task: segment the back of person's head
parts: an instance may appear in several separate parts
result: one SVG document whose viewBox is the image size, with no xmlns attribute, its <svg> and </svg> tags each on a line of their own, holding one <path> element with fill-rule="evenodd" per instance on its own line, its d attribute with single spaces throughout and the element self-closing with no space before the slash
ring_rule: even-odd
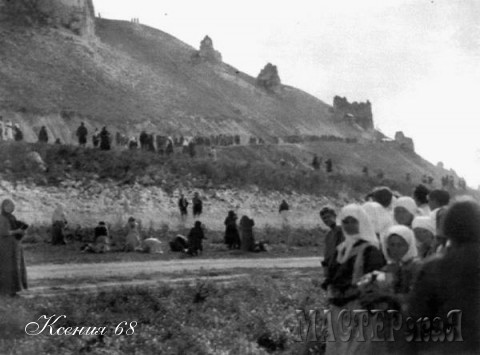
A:
<svg viewBox="0 0 480 355">
<path fill-rule="evenodd" d="M 480 244 L 480 205 L 472 199 L 463 199 L 463 200 L 456 202 L 447 210 L 443 226 L 445 235 L 456 245 L 467 244 Z"/>
<path fill-rule="evenodd" d="M 324 207 L 320 210 L 320 216 L 322 217 L 328 215 L 336 216 L 336 212 L 335 211 L 332 207 L 328 206 Z"/>
<path fill-rule="evenodd" d="M 128 222 L 130 223 L 131 222 L 135 222 L 135 218 L 133 217 L 129 217 Z"/>
<path fill-rule="evenodd" d="M 413 192 L 413 197 L 417 203 L 418 205 L 427 204 L 428 202 L 428 196 L 430 192 L 430 191 L 425 185 L 421 184 L 418 184 L 420 185 L 416 186 Z"/>
<path fill-rule="evenodd" d="M 433 210 L 448 205 L 450 201 L 450 195 L 448 191 L 439 189 L 435 189 L 430 192 L 428 196 L 429 204 L 431 209 Z"/>
<path fill-rule="evenodd" d="M 378 187 L 374 189 L 372 193 L 372 197 L 374 201 L 379 203 L 384 207 L 386 208 L 390 206 L 392 201 L 393 195 L 392 191 L 387 187 Z"/>
<path fill-rule="evenodd" d="M 101 226 L 105 226 L 106 225 L 104 221 L 101 221 L 97 224 Z"/>
<path fill-rule="evenodd" d="M 194 225 L 195 225 L 196 228 L 200 228 L 202 225 L 201 221 L 196 221 Z"/>
</svg>

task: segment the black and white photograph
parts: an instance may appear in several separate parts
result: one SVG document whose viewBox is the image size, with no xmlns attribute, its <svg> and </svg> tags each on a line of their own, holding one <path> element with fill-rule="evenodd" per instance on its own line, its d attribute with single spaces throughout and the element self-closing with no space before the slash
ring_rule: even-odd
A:
<svg viewBox="0 0 480 355">
<path fill-rule="evenodd" d="M 105 355 L 383 355 L 480 355 L 480 0 L 284 0 L 205 1 L 183 0 L 0 0 L 0 354 Z"/>
</svg>

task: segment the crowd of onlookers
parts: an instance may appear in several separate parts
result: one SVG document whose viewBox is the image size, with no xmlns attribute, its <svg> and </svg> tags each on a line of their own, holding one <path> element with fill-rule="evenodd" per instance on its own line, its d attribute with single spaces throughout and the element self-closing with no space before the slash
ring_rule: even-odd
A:
<svg viewBox="0 0 480 355">
<path fill-rule="evenodd" d="M 480 204 L 470 198 L 458 198 L 453 202 L 447 190 L 429 190 L 425 185 L 418 185 L 410 196 L 397 196 L 387 187 L 378 187 L 367 195 L 364 202 L 347 205 L 339 210 L 326 206 L 319 210 L 320 218 L 329 229 L 325 237 L 323 265 L 325 279 L 321 285 L 326 292 L 332 316 L 328 329 L 334 333 L 342 331 L 336 317 L 344 310 L 397 310 L 416 319 L 444 317 L 452 310 L 462 310 L 461 342 L 438 343 L 430 342 L 404 344 L 396 342 L 327 341 L 327 354 L 368 353 L 395 353 L 403 349 L 423 351 L 428 354 L 441 353 L 471 353 L 472 349 L 479 349 L 480 313 Z M 14 294 L 27 287 L 25 266 L 20 242 L 29 225 L 16 219 L 13 213 L 16 205 L 7 198 L 1 203 L 0 226 L 0 293 Z M 164 251 L 160 240 L 150 237 L 142 238 L 138 221 L 130 216 L 124 233 L 110 234 L 107 224 L 102 221 L 93 229 L 94 236 L 81 247 L 82 252 L 107 253 L 112 251 L 160 253 Z M 228 249 L 252 252 L 266 251 L 267 245 L 255 241 L 253 230 L 256 221 L 246 214 L 239 220 L 234 210 L 228 212 L 224 222 L 225 227 L 224 242 Z M 207 237 L 200 219 L 203 212 L 203 202 L 196 192 L 190 202 L 195 223 L 187 235 L 176 235 L 169 243 L 170 250 L 194 256 L 203 253 L 203 240 Z M 67 223 L 63 209 L 59 204 L 52 216 L 52 244 L 65 244 L 64 229 Z M 190 203 L 182 194 L 178 200 L 180 219 L 186 220 Z M 288 225 L 289 204 L 284 199 L 278 208 L 284 225 Z M 433 323 L 429 332 L 445 332 Z M 424 335 L 424 328 L 416 330 Z"/>
<path fill-rule="evenodd" d="M 423 185 L 418 185 L 410 196 L 395 196 L 388 187 L 379 187 L 367 195 L 364 203 L 347 205 L 338 212 L 333 208 L 327 207 L 320 210 L 320 217 L 330 229 L 326 236 L 323 264 L 325 278 L 322 285 L 327 294 L 332 316 L 328 330 L 337 335 L 337 341 L 327 341 L 327 354 L 421 353 L 430 354 L 475 354 L 480 350 L 480 205 L 471 198 L 461 198 L 452 203 L 448 190 L 430 190 Z M 428 318 L 430 323 L 435 319 L 437 323 L 421 324 L 414 329 L 397 328 L 395 341 L 388 342 L 351 339 L 343 342 L 338 340 L 338 335 L 343 333 L 338 317 L 342 310 L 375 310 L 379 311 L 396 310 L 415 320 Z M 452 310 L 462 311 L 460 342 L 456 324 L 447 324 L 447 314 Z M 436 334 L 437 338 L 448 334 L 457 341 L 444 341 L 432 340 L 429 334 Z M 383 330 L 383 335 L 394 334 L 394 330 L 386 326 Z M 408 335 L 424 340 L 404 341 Z"/>
</svg>

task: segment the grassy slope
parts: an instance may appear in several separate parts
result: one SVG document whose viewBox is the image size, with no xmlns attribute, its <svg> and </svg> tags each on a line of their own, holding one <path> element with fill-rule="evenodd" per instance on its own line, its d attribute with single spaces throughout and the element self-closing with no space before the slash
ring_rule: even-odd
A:
<svg viewBox="0 0 480 355">
<path fill-rule="evenodd" d="M 447 172 L 435 167 L 414 153 L 406 152 L 385 144 L 350 144 L 339 142 L 317 142 L 304 145 L 275 145 L 218 147 L 218 161 L 214 163 L 207 157 L 205 149 L 199 148 L 198 157 L 193 160 L 181 153 L 176 153 L 173 159 L 168 159 L 157 154 L 138 151 L 116 151 L 104 152 L 89 148 L 83 149 L 78 147 L 19 143 L 1 143 L 0 156 L 1 161 L 9 160 L 13 163 L 6 177 L 21 179 L 29 178 L 38 183 L 54 185 L 65 179 L 84 181 L 95 179 L 109 179 L 128 184 L 138 181 L 142 183 L 143 177 L 149 177 L 150 184 L 160 185 L 167 190 L 190 185 L 199 188 L 209 185 L 213 187 L 234 187 L 238 188 L 256 185 L 264 190 L 288 192 L 293 191 L 324 196 L 338 196 L 338 192 L 348 192 L 350 197 L 362 196 L 374 186 L 385 183 L 405 194 L 410 194 L 412 187 L 419 183 L 423 174 L 432 175 L 435 179 L 434 187 L 439 187 L 440 177 Z M 49 167 L 49 171 L 46 175 L 42 173 L 34 174 L 25 162 L 27 153 L 33 149 L 39 152 Z M 331 158 L 333 162 L 334 174 L 327 176 L 324 166 L 320 172 L 311 170 L 310 163 L 314 152 L 324 159 Z M 386 179 L 382 181 L 376 178 L 375 174 L 378 169 L 383 170 Z M 362 176 L 363 166 L 369 166 L 371 177 Z M 411 183 L 405 183 L 405 176 L 408 171 L 412 178 Z M 8 164 L 3 164 L 0 168 L 0 172 L 8 172 Z M 286 166 L 279 165 L 281 159 L 287 162 Z"/>
<path fill-rule="evenodd" d="M 141 25 L 101 19 L 97 21 L 98 42 L 86 42 L 77 37 L 47 29 L 30 29 L 0 25 L 0 58 L 2 62 L 0 69 L 0 110 L 44 114 L 72 111 L 85 117 L 87 122 L 107 123 L 123 130 L 137 131 L 143 128 L 172 132 L 199 133 L 225 132 L 264 135 L 284 135 L 301 133 L 347 135 L 354 134 L 354 129 L 333 124 L 328 105 L 308 94 L 297 89 L 285 86 L 278 94 L 270 94 L 255 87 L 253 78 L 226 64 L 216 65 L 205 63 L 194 63 L 192 56 L 196 50 L 164 32 Z M 74 120 L 70 123 L 72 129 L 79 123 Z M 51 126 L 59 122 L 45 122 Z M 71 139 L 68 135 L 63 140 Z"/>
</svg>

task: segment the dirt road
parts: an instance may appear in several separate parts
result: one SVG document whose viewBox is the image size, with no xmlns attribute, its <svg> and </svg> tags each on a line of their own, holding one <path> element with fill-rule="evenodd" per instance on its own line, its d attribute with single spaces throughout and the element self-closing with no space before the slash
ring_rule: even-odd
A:
<svg viewBox="0 0 480 355">
<path fill-rule="evenodd" d="M 155 286 L 161 282 L 174 283 L 191 283 L 201 279 L 207 279 L 218 282 L 233 282 L 240 278 L 244 278 L 250 275 L 244 271 L 250 269 L 287 269 L 291 270 L 309 268 L 320 268 L 321 257 L 299 257 L 296 258 L 231 259 L 194 259 L 163 261 L 123 262 L 88 264 L 50 264 L 27 267 L 28 280 L 32 286 L 27 293 L 26 297 L 34 297 L 39 294 L 46 295 L 76 291 L 93 292 L 121 286 Z M 202 271 L 228 272 L 228 275 L 197 275 Z"/>
</svg>

